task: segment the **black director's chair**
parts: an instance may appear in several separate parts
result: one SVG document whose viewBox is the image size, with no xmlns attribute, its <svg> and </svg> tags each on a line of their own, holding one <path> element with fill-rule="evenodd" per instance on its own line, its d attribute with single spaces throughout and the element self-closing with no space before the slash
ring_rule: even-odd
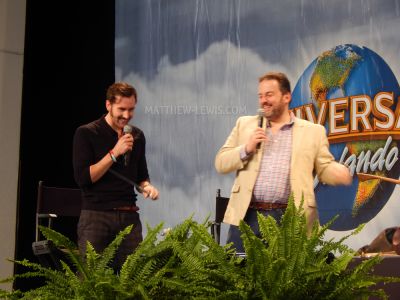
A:
<svg viewBox="0 0 400 300">
<path fill-rule="evenodd" d="M 55 247 L 51 241 L 43 239 L 39 229 L 39 225 L 47 225 L 50 229 L 53 225 L 53 221 L 57 218 L 68 217 L 72 217 L 79 218 L 81 207 L 81 190 L 74 188 L 51 187 L 44 185 L 43 181 L 39 181 L 37 199 L 36 220 L 35 229 L 36 233 L 35 240 L 32 244 L 32 248 L 35 255 L 41 264 L 46 267 L 57 268 L 61 268 L 59 261 L 61 251 Z"/>
<path fill-rule="evenodd" d="M 229 198 L 221 196 L 221 190 L 217 188 L 215 203 L 215 220 L 211 222 L 211 234 L 214 238 L 215 241 L 219 244 L 220 244 L 220 236 L 221 224 L 223 221 L 224 216 L 229 200 Z"/>
</svg>

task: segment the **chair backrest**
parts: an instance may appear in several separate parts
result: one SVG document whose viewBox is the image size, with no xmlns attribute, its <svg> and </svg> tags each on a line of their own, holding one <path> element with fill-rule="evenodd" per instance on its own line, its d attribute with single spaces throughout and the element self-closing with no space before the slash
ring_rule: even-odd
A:
<svg viewBox="0 0 400 300">
<path fill-rule="evenodd" d="M 36 217 L 36 241 L 40 240 L 39 239 L 39 231 L 38 227 L 41 220 L 45 219 L 49 220 L 49 226 L 51 226 L 51 218 L 60 217 L 58 216 L 67 217 L 77 217 L 80 215 L 81 205 L 81 193 L 80 189 L 74 188 L 55 187 L 45 186 L 43 181 L 39 181 L 38 188 L 37 202 Z"/>
<path fill-rule="evenodd" d="M 219 189 L 217 189 L 216 198 L 216 202 L 215 221 L 217 223 L 222 223 L 229 200 L 229 198 L 221 196 L 221 190 Z"/>
<path fill-rule="evenodd" d="M 81 208 L 81 190 L 76 188 L 52 187 L 44 185 L 43 181 L 39 181 L 38 189 L 37 206 L 37 214 L 56 214 L 60 216 L 79 216 Z"/>
<path fill-rule="evenodd" d="M 215 208 L 215 218 L 213 222 L 211 222 L 211 234 L 214 238 L 215 241 L 219 244 L 220 244 L 220 237 L 221 223 L 222 223 L 229 200 L 229 198 L 221 196 L 221 190 L 217 189 L 216 197 L 215 202 L 216 207 Z"/>
</svg>

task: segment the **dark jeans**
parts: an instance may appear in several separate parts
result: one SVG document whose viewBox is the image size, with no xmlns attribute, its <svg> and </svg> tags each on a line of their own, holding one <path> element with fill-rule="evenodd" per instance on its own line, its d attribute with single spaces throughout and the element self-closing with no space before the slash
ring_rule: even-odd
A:
<svg viewBox="0 0 400 300">
<path fill-rule="evenodd" d="M 134 224 L 133 228 L 130 234 L 125 237 L 118 249 L 112 265 L 115 271 L 119 271 L 127 256 L 132 253 L 143 239 L 142 236 L 142 227 L 138 212 L 112 211 L 104 211 L 82 210 L 80 216 L 78 227 L 78 244 L 80 253 L 84 257 L 86 250 L 86 244 L 88 240 L 91 243 L 97 253 L 101 253 L 115 238 L 119 232 L 129 225 Z"/>
<path fill-rule="evenodd" d="M 261 213 L 265 216 L 269 215 L 279 222 L 285 211 L 285 209 L 262 210 L 258 210 L 251 208 L 249 208 L 245 216 L 244 220 L 252 229 L 256 236 L 260 237 L 260 233 L 257 218 L 257 212 Z M 240 238 L 241 234 L 238 226 L 230 225 L 227 238 L 227 244 L 233 242 L 233 248 L 235 248 L 237 253 L 245 253 L 243 246 L 242 239 Z"/>
</svg>

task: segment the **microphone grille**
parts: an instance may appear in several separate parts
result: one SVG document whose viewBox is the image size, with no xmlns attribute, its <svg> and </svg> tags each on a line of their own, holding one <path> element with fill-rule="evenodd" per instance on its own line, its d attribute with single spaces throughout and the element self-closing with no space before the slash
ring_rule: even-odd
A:
<svg viewBox="0 0 400 300">
<path fill-rule="evenodd" d="M 258 117 L 259 116 L 264 116 L 264 109 L 260 108 L 257 110 Z"/>
<path fill-rule="evenodd" d="M 132 131 L 132 126 L 128 125 L 125 125 L 123 129 L 123 131 L 125 134 L 133 132 Z"/>
</svg>

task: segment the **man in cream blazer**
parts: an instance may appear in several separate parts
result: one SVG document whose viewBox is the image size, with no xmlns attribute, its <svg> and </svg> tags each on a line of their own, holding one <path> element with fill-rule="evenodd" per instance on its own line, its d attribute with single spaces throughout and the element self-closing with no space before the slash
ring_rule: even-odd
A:
<svg viewBox="0 0 400 300">
<path fill-rule="evenodd" d="M 259 116 L 248 116 L 240 117 L 225 143 L 216 155 L 215 164 L 216 170 L 220 173 L 236 172 L 236 177 L 231 192 L 230 198 L 224 218 L 224 222 L 232 225 L 228 234 L 228 242 L 240 243 L 234 239 L 230 239 L 231 231 L 236 229 L 236 235 L 241 233 L 237 230 L 240 220 L 247 220 L 252 202 L 257 201 L 254 190 L 256 182 L 260 185 L 265 181 L 268 186 L 268 174 L 263 176 L 262 180 L 258 179 L 262 162 L 274 164 L 274 156 L 270 157 L 267 161 L 262 157 L 269 148 L 264 144 L 281 133 L 283 128 L 291 130 L 288 143 L 292 147 L 287 156 L 287 162 L 286 185 L 287 191 L 283 199 L 277 199 L 279 203 L 287 203 L 287 196 L 292 192 L 297 206 L 299 206 L 303 195 L 304 197 L 303 206 L 306 214 L 308 231 L 312 229 L 313 222 L 318 219 L 317 207 L 314 192 L 314 175 L 316 174 L 321 182 L 331 185 L 351 184 L 352 179 L 348 168 L 336 162 L 329 150 L 329 146 L 324 127 L 295 117 L 289 110 L 289 104 L 291 99 L 290 84 L 286 76 L 282 73 L 272 72 L 266 74 L 259 79 L 259 86 L 258 93 L 260 107 L 264 110 L 262 128 L 259 127 L 260 123 Z M 268 202 L 268 198 L 261 200 Z M 259 212 L 266 212 L 261 208 Z M 281 163 L 275 163 L 279 167 Z"/>
</svg>

